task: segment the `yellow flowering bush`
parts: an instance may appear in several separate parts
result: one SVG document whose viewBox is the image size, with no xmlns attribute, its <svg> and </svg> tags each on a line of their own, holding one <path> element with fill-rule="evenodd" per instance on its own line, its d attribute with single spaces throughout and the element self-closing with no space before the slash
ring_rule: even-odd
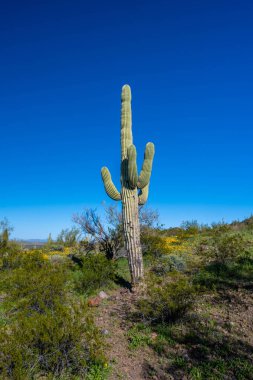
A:
<svg viewBox="0 0 253 380">
<path fill-rule="evenodd" d="M 166 254 L 169 254 L 185 252 L 189 244 L 188 242 L 182 240 L 176 236 L 174 236 L 166 237 L 159 234 L 145 233 L 146 234 L 142 234 L 141 240 L 144 254 L 146 254 L 154 256 L 158 256 Z"/>
<path fill-rule="evenodd" d="M 183 252 L 186 248 L 186 244 L 179 240 L 178 237 L 174 236 L 176 237 L 167 237 L 163 238 L 164 242 L 165 250 L 166 253 Z"/>
<path fill-rule="evenodd" d="M 49 257 L 55 256 L 55 255 L 64 257 L 68 256 L 71 252 L 71 248 L 69 247 L 65 247 L 61 250 L 47 250 L 49 249 L 43 250 L 30 250 L 26 251 L 26 255 L 32 255 L 40 253 L 43 259 L 45 260 L 49 260 L 51 258 Z"/>
</svg>

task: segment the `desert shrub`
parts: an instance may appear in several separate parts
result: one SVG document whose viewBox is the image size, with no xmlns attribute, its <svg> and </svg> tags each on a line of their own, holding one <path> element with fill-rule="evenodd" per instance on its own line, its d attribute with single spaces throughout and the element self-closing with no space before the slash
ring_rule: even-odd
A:
<svg viewBox="0 0 253 380">
<path fill-rule="evenodd" d="M 4 220 L 0 220 L 0 249 L 8 246 L 9 241 L 9 237 L 12 231 L 13 231 L 13 227 L 10 224 L 7 218 L 2 219 Z"/>
<path fill-rule="evenodd" d="M 209 234 L 212 235 L 218 235 L 230 232 L 232 230 L 231 225 L 228 224 L 223 222 L 220 222 L 216 223 L 212 223 L 212 227 L 209 231 Z"/>
<path fill-rule="evenodd" d="M 163 322 L 161 323 L 172 321 L 183 316 L 192 306 L 196 295 L 197 289 L 186 277 L 181 274 L 176 273 L 173 275 L 171 274 L 170 278 L 165 281 L 161 281 L 156 277 L 152 277 L 148 284 L 147 295 L 139 301 L 138 305 L 140 313 L 144 319 L 147 319 L 154 323 L 159 322 Z"/>
<path fill-rule="evenodd" d="M 53 311 L 49 309 L 44 311 L 44 313 L 33 312 L 29 316 L 25 313 L 19 313 L 7 331 L 0 331 L 0 373 L 4 378 L 17 379 L 31 379 L 36 373 L 49 374 L 53 374 L 55 377 L 65 373 L 84 376 L 88 372 L 89 367 L 92 363 L 102 361 L 101 350 L 101 338 L 92 321 L 87 315 L 87 309 L 84 307 L 69 306 L 58 304 Z"/>
<path fill-rule="evenodd" d="M 159 258 L 153 261 L 150 269 L 151 271 L 152 272 L 158 276 L 164 276 L 169 273 L 175 271 L 183 272 L 185 271 L 187 266 L 185 258 L 181 255 L 164 255 Z"/>
<path fill-rule="evenodd" d="M 116 264 L 113 260 L 108 260 L 104 254 L 87 254 L 82 260 L 82 268 L 77 271 L 75 278 L 75 282 L 77 290 L 84 293 L 89 294 L 95 290 L 104 287 L 108 286 L 115 278 L 116 272 Z"/>
<path fill-rule="evenodd" d="M 75 246 L 79 240 L 80 236 L 80 231 L 78 228 L 74 227 L 70 228 L 72 229 L 62 229 L 60 233 L 57 237 L 57 243 L 63 246 L 70 247 Z"/>
<path fill-rule="evenodd" d="M 43 260 L 42 256 L 39 252 L 25 257 L 20 267 L 12 270 L 5 284 L 6 296 L 4 303 L 6 320 L 5 329 L 0 329 L 0 377 L 6 379 L 31 379 L 38 375 L 59 378 L 66 374 L 73 377 L 83 378 L 94 364 L 103 365 L 102 343 L 100 334 L 93 322 L 86 305 L 72 299 L 68 293 L 67 288 L 68 281 L 67 270 L 63 265 L 53 265 L 48 261 Z"/>
<path fill-rule="evenodd" d="M 3 269 L 12 269 L 17 267 L 21 264 L 23 257 L 24 253 L 21 249 L 21 248 L 17 243 L 13 242 L 8 242 L 8 245 L 1 248 L 0 249 L 0 267 Z"/>
<path fill-rule="evenodd" d="M 149 326 L 145 326 L 145 324 L 142 324 L 138 323 L 140 324 L 135 324 L 133 327 L 128 330 L 127 335 L 129 343 L 129 348 L 132 349 L 136 349 L 142 347 L 146 345 L 151 345 L 152 341 L 152 337 L 151 335 L 152 331 Z"/>
<path fill-rule="evenodd" d="M 251 231 L 253 230 L 253 216 L 250 217 L 244 220 L 245 221 L 241 224 L 245 225 L 246 228 Z"/>
<path fill-rule="evenodd" d="M 52 263 L 58 265 L 65 263 L 67 263 L 68 260 L 69 262 L 69 258 L 66 256 L 65 256 L 58 254 L 55 254 L 48 256 L 48 258 L 51 262 Z"/>
<path fill-rule="evenodd" d="M 214 248 L 213 253 L 216 261 L 225 264 L 226 262 L 239 257 L 245 255 L 247 248 L 246 243 L 242 235 L 237 233 L 238 234 L 233 234 L 229 235 L 226 234 L 218 237 L 214 239 L 214 243 L 213 248 Z"/>
<path fill-rule="evenodd" d="M 197 245 L 196 253 L 201 257 L 202 265 L 195 274 L 194 281 L 203 287 L 211 289 L 219 287 L 238 287 L 238 282 L 252 279 L 252 240 L 247 239 L 247 235 L 238 232 L 236 233 L 231 232 L 230 227 L 225 225 L 223 226 L 216 226 L 211 236 L 208 236 L 201 240 Z"/>
<path fill-rule="evenodd" d="M 237 260 L 224 264 L 217 262 L 212 262 L 199 270 L 194 276 L 194 282 L 202 287 L 203 291 L 206 289 L 214 289 L 227 287 L 238 288 L 239 282 L 252 281 L 253 275 L 253 260 L 250 256 L 244 255 L 246 256 L 240 256 Z"/>
<path fill-rule="evenodd" d="M 198 220 L 194 220 L 190 221 L 183 221 L 181 224 L 181 230 L 182 230 L 186 233 L 186 237 L 188 233 L 189 236 L 193 235 L 197 235 L 201 230 L 201 227 L 197 221 Z"/>
<path fill-rule="evenodd" d="M 25 310 L 32 310 L 41 313 L 49 308 L 52 310 L 57 303 L 64 299 L 65 295 L 65 287 L 67 283 L 68 275 L 67 268 L 63 265 L 52 265 L 48 260 L 44 260 L 42 254 L 38 251 L 34 251 L 31 255 L 27 254 L 23 255 L 19 267 L 12 270 L 4 284 L 4 289 L 9 296 L 8 299 L 11 303 L 14 303 L 16 309 Z"/>
<path fill-rule="evenodd" d="M 146 231 L 141 234 L 141 241 L 143 253 L 145 255 L 154 257 L 158 257 L 166 253 L 167 253 L 167 244 L 165 239 L 161 236 L 153 231 Z"/>
<path fill-rule="evenodd" d="M 225 265 L 230 262 L 242 256 L 247 255 L 248 244 L 241 233 L 228 233 L 227 231 L 219 228 L 214 232 L 212 237 L 201 240 L 197 247 L 197 253 L 206 257 L 209 261 L 213 261 L 222 265 Z"/>
<path fill-rule="evenodd" d="M 184 221 L 182 222 L 180 227 L 178 230 L 176 235 L 179 240 L 183 241 L 195 238 L 197 236 L 207 232 L 211 229 L 210 228 L 208 225 L 198 223 L 197 220 L 194 220 L 190 221 Z"/>
<path fill-rule="evenodd" d="M 17 242 L 9 240 L 10 233 L 11 233 L 13 229 L 10 225 L 8 220 L 5 218 L 2 220 L 0 220 L 0 268 L 3 269 L 8 269 L 17 266 L 19 262 L 21 251 L 21 247 Z"/>
<path fill-rule="evenodd" d="M 51 252 L 55 252 L 53 251 L 60 252 L 64 252 L 64 246 L 60 244 L 54 243 L 49 244 L 51 245 L 45 245 L 47 246 L 43 247 L 46 253 L 47 251 Z"/>
<path fill-rule="evenodd" d="M 9 234 L 8 229 L 4 229 L 4 230 L 0 235 L 0 249 L 4 248 L 8 246 L 9 238 Z"/>
<path fill-rule="evenodd" d="M 97 247 L 101 253 L 102 251 L 108 259 L 114 259 L 118 257 L 123 246 L 123 232 L 122 215 L 117 211 L 117 207 L 110 206 L 105 208 L 105 220 L 98 214 L 96 209 L 88 209 L 84 210 L 81 214 L 77 214 L 73 216 L 73 220 L 78 226 L 82 232 L 89 242 L 87 246 L 88 252 L 94 251 Z"/>
</svg>

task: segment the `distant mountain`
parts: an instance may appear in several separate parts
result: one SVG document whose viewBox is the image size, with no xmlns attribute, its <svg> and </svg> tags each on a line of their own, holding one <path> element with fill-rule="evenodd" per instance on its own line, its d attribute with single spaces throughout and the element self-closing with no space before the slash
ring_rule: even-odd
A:
<svg viewBox="0 0 253 380">
<path fill-rule="evenodd" d="M 26 239 L 23 241 L 30 242 L 42 242 L 40 243 L 44 242 L 43 243 L 47 242 L 47 239 Z"/>
<path fill-rule="evenodd" d="M 47 239 L 23 239 L 15 238 L 14 240 L 24 243 L 46 243 L 47 241 Z"/>
<path fill-rule="evenodd" d="M 23 248 L 28 249 L 39 249 L 43 247 L 47 242 L 47 239 L 25 239 L 27 240 L 21 239 L 15 239 L 15 241 L 19 243 Z"/>
</svg>

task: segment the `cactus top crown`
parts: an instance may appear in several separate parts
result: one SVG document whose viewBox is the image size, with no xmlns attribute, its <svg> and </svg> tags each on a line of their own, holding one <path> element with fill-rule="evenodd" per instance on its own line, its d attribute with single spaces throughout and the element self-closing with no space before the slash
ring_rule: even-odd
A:
<svg viewBox="0 0 253 380">
<path fill-rule="evenodd" d="M 121 97 L 122 102 L 125 101 L 131 101 L 131 89 L 129 85 L 125 84 L 122 88 L 122 92 Z"/>
<path fill-rule="evenodd" d="M 127 158 L 127 150 L 129 146 L 133 144 L 132 127 L 132 122 L 131 101 L 131 90 L 129 85 L 125 85 L 122 87 L 121 100 L 121 159 L 122 161 Z"/>
</svg>

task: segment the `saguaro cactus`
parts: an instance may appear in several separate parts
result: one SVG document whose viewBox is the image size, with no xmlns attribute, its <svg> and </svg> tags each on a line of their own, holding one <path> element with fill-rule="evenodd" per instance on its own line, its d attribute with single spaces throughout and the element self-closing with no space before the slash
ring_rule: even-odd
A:
<svg viewBox="0 0 253 380">
<path fill-rule="evenodd" d="M 149 142 L 146 146 L 143 165 L 139 177 L 138 175 L 136 159 L 136 149 L 133 144 L 132 127 L 131 96 L 131 88 L 127 85 L 122 86 L 121 103 L 121 191 L 119 192 L 112 181 L 110 172 L 107 167 L 103 167 L 101 172 L 106 192 L 110 198 L 118 201 L 122 200 L 122 208 L 123 224 L 125 243 L 127 251 L 132 283 L 133 285 L 140 281 L 143 277 L 143 261 L 140 240 L 139 205 L 144 205 L 148 197 L 148 192 L 154 154 L 154 144 Z"/>
</svg>

